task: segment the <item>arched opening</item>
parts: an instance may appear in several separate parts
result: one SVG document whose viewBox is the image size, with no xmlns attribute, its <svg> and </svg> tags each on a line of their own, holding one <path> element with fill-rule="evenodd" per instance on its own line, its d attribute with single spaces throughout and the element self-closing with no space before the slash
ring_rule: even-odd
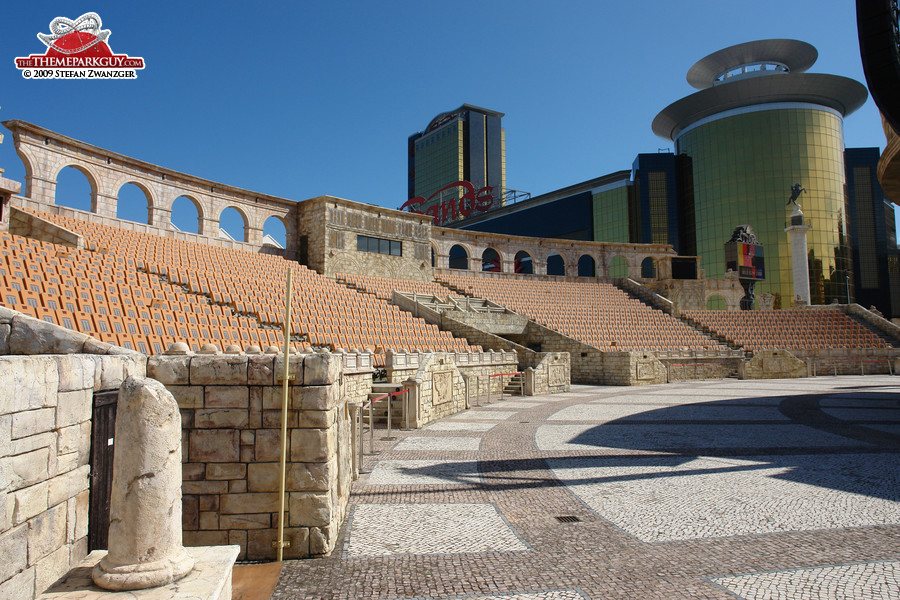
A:
<svg viewBox="0 0 900 600">
<path fill-rule="evenodd" d="M 217 237 L 243 242 L 247 242 L 247 221 L 244 215 L 234 207 L 227 207 L 220 213 Z"/>
<path fill-rule="evenodd" d="M 268 245 L 277 247 L 282 249 L 286 247 L 286 228 L 284 222 L 278 216 L 271 216 L 264 221 L 263 232 L 263 245 Z"/>
<path fill-rule="evenodd" d="M 647 257 L 642 261 L 641 266 L 641 277 L 645 279 L 652 279 L 656 277 L 656 265 L 654 259 L 651 257 Z"/>
<path fill-rule="evenodd" d="M 515 256 L 515 273 L 526 274 L 533 274 L 533 260 L 531 255 L 527 252 L 523 250 L 518 252 Z"/>
<path fill-rule="evenodd" d="M 92 212 L 95 204 L 96 188 L 91 178 L 86 172 L 75 166 L 66 166 L 57 174 L 54 203 L 58 205 L 88 212 Z"/>
<path fill-rule="evenodd" d="M 482 266 L 481 270 L 484 272 L 502 272 L 502 265 L 499 253 L 494 248 L 487 248 L 482 254 Z"/>
<path fill-rule="evenodd" d="M 463 246 L 457 244 L 450 249 L 449 256 L 449 268 L 454 269 L 460 269 L 464 270 L 468 269 L 468 254 L 466 250 Z"/>
<path fill-rule="evenodd" d="M 547 275 L 556 275 L 561 276 L 565 275 L 565 263 L 562 257 L 558 254 L 555 253 L 548 256 L 547 263 Z"/>
<path fill-rule="evenodd" d="M 148 192 L 137 184 L 130 182 L 121 186 L 117 194 L 116 218 L 120 219 L 140 223 L 150 223 L 150 196 Z"/>
<path fill-rule="evenodd" d="M 583 255 L 579 258 L 578 265 L 578 277 L 596 277 L 596 264 L 594 258 L 588 255 Z"/>
<path fill-rule="evenodd" d="M 610 261 L 609 268 L 609 277 L 614 278 L 623 278 L 628 277 L 628 265 L 626 259 L 621 256 L 616 256 Z"/>
<path fill-rule="evenodd" d="M 727 306 L 725 299 L 719 295 L 712 295 L 707 298 L 706 306 L 707 310 L 726 310 Z"/>
<path fill-rule="evenodd" d="M 199 233 L 201 217 L 199 205 L 192 198 L 185 196 L 179 196 L 172 202 L 170 219 L 171 223 L 176 230 L 192 233 Z"/>
<path fill-rule="evenodd" d="M 436 253 L 434 248 L 432 245 L 431 250 L 431 265 L 433 269 L 436 265 Z"/>
</svg>

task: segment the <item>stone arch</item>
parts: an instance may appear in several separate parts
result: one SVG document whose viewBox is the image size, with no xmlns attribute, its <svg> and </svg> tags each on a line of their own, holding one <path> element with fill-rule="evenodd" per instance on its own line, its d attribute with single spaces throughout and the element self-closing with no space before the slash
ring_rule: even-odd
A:
<svg viewBox="0 0 900 600">
<path fill-rule="evenodd" d="M 592 256 L 585 254 L 580 257 L 577 262 L 578 274 L 579 277 L 597 277 L 596 266 L 596 262 Z"/>
<path fill-rule="evenodd" d="M 718 294 L 712 294 L 707 297 L 706 304 L 706 310 L 727 310 L 727 303 L 726 299 L 722 296 Z"/>
<path fill-rule="evenodd" d="M 266 236 L 272 239 L 283 248 L 287 248 L 287 227 L 282 217 L 278 215 L 269 215 L 263 223 L 263 245 L 273 245 L 268 240 Z"/>
<path fill-rule="evenodd" d="M 32 198 L 32 188 L 35 171 L 34 170 L 32 158 L 24 148 L 17 145 L 15 149 L 18 156 L 22 162 L 24 170 L 24 177 L 23 177 L 25 184 L 22 193 L 24 197 Z"/>
<path fill-rule="evenodd" d="M 656 279 L 657 267 L 656 262 L 653 257 L 648 256 L 643 259 L 640 266 L 641 270 L 641 278 L 646 279 Z"/>
<path fill-rule="evenodd" d="M 548 255 L 546 264 L 548 275 L 555 275 L 564 276 L 566 273 L 566 265 L 565 260 L 561 254 L 555 252 Z"/>
<path fill-rule="evenodd" d="M 192 233 L 200 233 L 202 224 L 204 217 L 204 212 L 202 203 L 192 195 L 186 194 L 181 194 L 173 200 L 170 206 L 170 222 L 176 229 Z M 190 227 L 190 219 L 193 215 L 189 209 L 193 207 L 196 217 L 196 230 Z"/>
<path fill-rule="evenodd" d="M 125 220 L 150 224 L 151 222 L 151 216 L 154 205 L 153 195 L 150 189 L 144 184 L 134 180 L 129 180 L 121 183 L 117 188 L 116 193 L 117 198 L 116 203 L 116 217 Z M 140 193 L 143 195 L 145 212 L 143 221 L 133 218 L 141 213 L 139 207 L 135 206 L 133 202 L 138 202 Z"/>
<path fill-rule="evenodd" d="M 482 252 L 481 259 L 481 272 L 502 272 L 502 258 L 499 252 L 495 248 L 489 247 Z"/>
<path fill-rule="evenodd" d="M 95 173 L 87 166 L 76 163 L 67 163 L 57 168 L 53 178 L 55 182 L 53 203 L 59 205 L 95 213 L 97 212 L 97 207 L 99 188 L 99 180 Z M 77 202 L 73 202 L 66 198 L 64 204 L 59 204 L 59 179 L 62 174 L 64 178 L 68 177 L 62 173 L 68 168 L 70 168 L 81 173 L 87 180 L 90 190 L 90 197 L 88 203 L 84 205 L 89 208 L 81 208 L 81 203 Z"/>
<path fill-rule="evenodd" d="M 534 261 L 532 255 L 525 250 L 521 250 L 515 254 L 514 267 L 515 273 L 522 274 L 534 274 Z"/>
<path fill-rule="evenodd" d="M 236 241 L 245 242 L 249 241 L 248 236 L 249 236 L 250 222 L 249 218 L 245 211 L 232 204 L 224 207 L 218 214 L 218 229 L 223 230 Z M 222 234 L 218 230 L 214 232 L 214 237 L 218 237 Z M 240 224 L 240 231 L 236 230 Z"/>
<path fill-rule="evenodd" d="M 449 250 L 448 254 L 449 268 L 454 269 L 469 270 L 469 258 L 470 254 L 467 248 L 461 244 L 454 244 Z"/>
<path fill-rule="evenodd" d="M 629 268 L 628 263 L 625 257 L 620 255 L 615 255 L 609 260 L 608 271 L 609 277 L 614 278 L 623 278 L 628 277 Z"/>
</svg>

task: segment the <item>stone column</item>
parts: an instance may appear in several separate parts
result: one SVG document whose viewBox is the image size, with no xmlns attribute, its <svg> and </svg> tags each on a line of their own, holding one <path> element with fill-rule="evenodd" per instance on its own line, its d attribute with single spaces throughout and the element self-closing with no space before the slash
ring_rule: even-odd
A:
<svg viewBox="0 0 900 600">
<path fill-rule="evenodd" d="M 37 202 L 50 205 L 55 204 L 55 198 L 57 181 L 49 177 L 43 177 L 39 175 L 26 176 L 26 195 L 31 199 Z"/>
<path fill-rule="evenodd" d="M 171 208 L 166 208 L 155 206 L 150 206 L 148 210 L 148 220 L 150 225 L 166 229 L 170 229 L 170 221 L 172 212 Z"/>
<path fill-rule="evenodd" d="M 199 224 L 198 233 L 203 236 L 217 238 L 219 234 L 219 221 L 220 220 L 206 217 L 200 217 Z"/>
<path fill-rule="evenodd" d="M 106 217 L 113 218 L 117 218 L 117 207 L 118 197 L 117 195 L 109 194 L 98 191 L 95 195 L 95 200 L 92 207 L 95 214 Z"/>
<path fill-rule="evenodd" d="M 261 246 L 263 242 L 264 233 L 262 228 L 259 228 L 247 226 L 245 229 L 246 235 L 246 240 L 238 240 L 244 242 L 245 241 L 248 243 L 253 244 L 257 246 Z"/>
<path fill-rule="evenodd" d="M 790 216 L 790 226 L 784 229 L 789 235 L 791 246 L 791 260 L 794 300 L 801 305 L 809 305 L 811 301 L 809 282 L 809 272 L 807 248 L 807 232 L 811 227 L 806 224 L 800 205 L 796 205 Z"/>
<path fill-rule="evenodd" d="M 4 170 L 0 169 L 0 231 L 8 231 L 9 225 L 10 197 L 14 194 L 18 194 L 21 189 L 21 183 L 1 177 Z"/>
<path fill-rule="evenodd" d="M 92 578 L 98 586 L 112 590 L 134 590 L 166 585 L 187 575 L 195 563 L 182 546 L 182 516 L 181 421 L 179 409 L 172 395 L 156 380 L 130 376 L 120 388 L 115 433 L 118 442 L 115 446 L 109 534 L 109 552 L 94 568 Z"/>
</svg>

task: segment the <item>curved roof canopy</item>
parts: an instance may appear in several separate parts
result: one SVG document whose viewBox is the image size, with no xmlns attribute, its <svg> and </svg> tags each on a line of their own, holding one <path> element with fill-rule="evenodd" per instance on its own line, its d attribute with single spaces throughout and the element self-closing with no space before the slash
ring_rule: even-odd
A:
<svg viewBox="0 0 900 600">
<path fill-rule="evenodd" d="M 817 104 L 837 111 L 844 117 L 861 107 L 868 97 L 867 89 L 858 82 L 847 77 L 825 74 L 798 73 L 787 76 L 773 76 L 744 79 L 704 89 L 671 104 L 658 114 L 651 124 L 654 134 L 672 141 L 687 127 L 701 119 L 729 110 L 745 107 L 770 103 L 795 102 Z"/>
<path fill-rule="evenodd" d="M 789 39 L 771 39 L 748 42 L 732 46 L 710 54 L 693 65 L 687 75 L 687 80 L 690 85 L 698 89 L 706 89 L 715 86 L 723 74 L 746 65 L 771 64 L 780 66 L 793 73 L 801 73 L 809 69 L 816 62 L 818 55 L 815 47 L 805 42 Z"/>
</svg>

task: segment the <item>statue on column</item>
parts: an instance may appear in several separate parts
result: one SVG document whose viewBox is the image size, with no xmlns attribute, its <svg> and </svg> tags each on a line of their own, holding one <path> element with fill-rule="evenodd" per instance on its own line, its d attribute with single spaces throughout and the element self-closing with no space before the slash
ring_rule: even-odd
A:
<svg viewBox="0 0 900 600">
<path fill-rule="evenodd" d="M 799 207 L 797 200 L 802 193 L 806 192 L 805 188 L 802 187 L 800 183 L 795 183 L 791 188 L 791 194 L 789 199 L 786 205 L 792 204 L 796 207 Z"/>
</svg>

